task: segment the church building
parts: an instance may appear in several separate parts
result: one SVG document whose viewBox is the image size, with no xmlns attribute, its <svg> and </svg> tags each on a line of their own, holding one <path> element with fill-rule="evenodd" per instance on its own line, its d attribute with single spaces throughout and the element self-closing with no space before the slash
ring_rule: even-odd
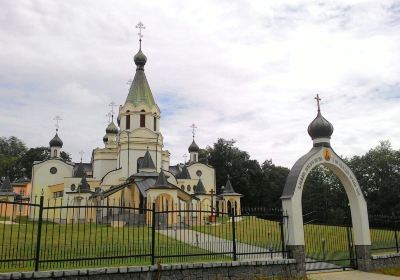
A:
<svg viewBox="0 0 400 280">
<path fill-rule="evenodd" d="M 164 148 L 164 139 L 161 130 L 161 111 L 154 98 L 145 74 L 145 66 L 148 59 L 142 51 L 140 38 L 140 45 L 138 53 L 134 57 L 136 72 L 124 104 L 120 105 L 115 124 L 114 115 L 105 130 L 103 140 L 104 146 L 93 150 L 90 163 L 79 162 L 75 163 L 64 161 L 61 157 L 62 141 L 57 130 L 54 138 L 50 140 L 51 157 L 46 160 L 34 163 L 32 171 L 32 202 L 36 196 L 44 195 L 45 200 L 56 205 L 100 205 L 111 204 L 128 206 L 140 209 L 153 207 L 153 202 L 157 211 L 171 209 L 203 209 L 212 211 L 223 210 L 233 207 L 240 209 L 240 194 L 235 193 L 229 181 L 227 185 L 227 190 L 217 195 L 216 190 L 216 176 L 214 167 L 199 162 L 199 147 L 195 141 L 194 135 L 191 143 L 188 148 L 190 155 L 190 161 L 172 166 L 170 166 L 170 152 Z M 64 212 L 59 214 L 62 223 L 80 218 Z M 172 218 L 169 223 L 175 223 L 176 219 Z M 202 218 L 207 221 L 207 216 Z"/>
</svg>

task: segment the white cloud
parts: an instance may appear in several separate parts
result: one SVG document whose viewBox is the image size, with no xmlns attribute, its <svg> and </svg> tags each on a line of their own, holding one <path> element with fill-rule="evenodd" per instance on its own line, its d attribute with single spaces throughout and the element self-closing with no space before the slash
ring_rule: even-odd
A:
<svg viewBox="0 0 400 280">
<path fill-rule="evenodd" d="M 72 153 L 74 160 L 79 160 L 79 150 L 85 150 L 85 158 L 89 160 L 92 148 L 102 145 L 108 103 L 113 100 L 120 104 L 124 102 L 128 91 L 127 81 L 134 76 L 132 57 L 137 50 L 136 23 L 141 19 L 146 26 L 143 49 L 148 58 L 146 73 L 154 95 L 164 113 L 161 124 L 167 148 L 171 151 L 173 162 L 181 161 L 191 141 L 190 124 L 195 122 L 199 128 L 196 140 L 202 147 L 212 144 L 219 137 L 236 139 L 239 147 L 261 162 L 271 157 L 276 164 L 289 166 L 312 146 L 306 131 L 308 124 L 316 115 L 314 96 L 318 92 L 323 98 L 322 111 L 336 128 L 331 142 L 338 153 L 347 156 L 363 153 L 383 139 L 389 139 L 396 148 L 400 148 L 400 109 L 400 64 L 399 1 L 378 2 L 374 1 L 330 1 L 326 2 L 292 1 L 249 1 L 245 2 L 215 1 L 190 2 L 122 1 L 74 1 L 62 2 L 34 1 L 2 2 L 0 12 L 0 125 L 4 136 L 15 135 L 24 139 L 30 146 L 47 145 L 54 132 L 53 116 L 58 114 L 63 117 L 61 133 L 65 150 Z"/>
</svg>

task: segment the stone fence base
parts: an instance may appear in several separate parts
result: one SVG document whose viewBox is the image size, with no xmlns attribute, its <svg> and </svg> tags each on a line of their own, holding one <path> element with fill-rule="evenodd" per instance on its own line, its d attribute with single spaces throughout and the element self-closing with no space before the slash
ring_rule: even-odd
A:
<svg viewBox="0 0 400 280">
<path fill-rule="evenodd" d="M 295 260 L 291 259 L 283 259 L 279 260 L 249 261 L 224 262 L 184 264 L 175 264 L 171 265 L 165 264 L 149 266 L 116 267 L 67 270 L 31 272 L 0 273 L 0 279 L 37 279 L 48 280 L 52 279 L 67 280 L 104 279 L 109 280 L 136 279 L 140 280 L 167 279 L 252 279 L 264 277 L 279 276 L 283 278 L 290 277 L 297 277 L 296 264 Z"/>
<path fill-rule="evenodd" d="M 377 255 L 373 255 L 371 258 L 371 266 L 370 270 L 374 270 L 383 268 L 392 267 L 400 267 L 400 253 L 392 253 L 394 254 Z"/>
</svg>

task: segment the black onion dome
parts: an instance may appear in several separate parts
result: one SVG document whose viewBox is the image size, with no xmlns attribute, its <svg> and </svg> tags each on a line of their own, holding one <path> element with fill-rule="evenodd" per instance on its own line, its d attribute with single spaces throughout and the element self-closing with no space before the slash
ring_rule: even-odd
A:
<svg viewBox="0 0 400 280">
<path fill-rule="evenodd" d="M 143 68 L 147 61 L 147 57 L 144 54 L 140 48 L 138 52 L 134 57 L 134 61 L 138 68 L 139 69 L 143 69 Z"/>
<path fill-rule="evenodd" d="M 195 143 L 194 139 L 191 144 L 188 149 L 188 150 L 190 153 L 193 152 L 198 152 L 199 150 L 199 146 Z"/>
<path fill-rule="evenodd" d="M 58 135 L 58 133 L 56 133 L 56 135 L 52 138 L 54 139 L 51 139 L 49 143 L 50 147 L 61 147 L 63 146 L 63 142 L 62 141 Z"/>
<path fill-rule="evenodd" d="M 104 135 L 103 140 L 104 143 L 108 142 L 108 136 L 106 135 Z"/>
<path fill-rule="evenodd" d="M 308 133 L 311 137 L 313 140 L 317 138 L 330 138 L 333 133 L 334 129 L 332 124 L 322 116 L 322 115 L 319 110 L 317 116 L 313 121 L 312 121 L 308 127 Z"/>
<path fill-rule="evenodd" d="M 118 129 L 116 125 L 115 126 L 114 122 L 112 122 L 107 126 L 106 131 L 106 133 L 111 134 L 116 134 L 118 133 Z"/>
</svg>

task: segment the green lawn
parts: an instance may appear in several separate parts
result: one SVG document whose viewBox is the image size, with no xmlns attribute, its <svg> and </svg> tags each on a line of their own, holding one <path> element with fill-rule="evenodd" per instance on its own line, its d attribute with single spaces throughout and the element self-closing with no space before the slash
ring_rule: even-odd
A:
<svg viewBox="0 0 400 280">
<path fill-rule="evenodd" d="M 342 226 L 319 225 L 309 224 L 304 226 L 305 242 L 306 256 L 316 260 L 332 260 L 347 259 L 350 257 L 348 243 L 348 235 L 347 228 Z M 269 220 L 260 219 L 255 217 L 244 217 L 239 221 L 235 222 L 237 232 L 236 237 L 237 241 L 265 248 L 271 248 L 277 251 L 281 250 L 280 226 L 278 222 Z M 232 239 L 232 223 L 225 219 L 221 219 L 217 225 L 205 225 L 192 227 L 193 229 L 202 232 L 223 238 Z M 395 247 L 394 231 L 376 229 L 371 229 L 372 248 Z M 395 252 L 394 248 L 389 249 L 373 250 L 372 253 L 383 252 Z M 342 265 L 349 265 L 348 261 L 336 261 L 335 264 Z"/>
<path fill-rule="evenodd" d="M 281 239 L 279 222 L 255 218 L 256 217 L 242 217 L 240 220 L 235 222 L 236 234 L 236 241 L 264 248 L 270 248 L 276 251 L 281 251 Z M 227 221 L 229 220 L 225 218 L 215 225 L 200 225 L 192 227 L 193 230 L 220 237 L 221 238 L 232 240 L 232 223 Z"/>
<path fill-rule="evenodd" d="M 82 224 L 67 224 L 43 223 L 42 230 L 40 257 L 43 261 L 40 266 L 42 270 L 48 269 L 100 266 L 121 265 L 145 265 L 151 263 L 151 228 L 144 226 L 126 226 L 122 228 L 113 228 L 108 225 Z M 37 222 L 25 222 L 11 225 L 0 224 L 0 271 L 32 270 L 34 266 L 33 260 L 35 256 L 37 236 Z M 208 251 L 178 241 L 155 232 L 155 256 L 170 256 L 156 258 L 154 262 L 167 263 L 193 262 L 223 260 L 228 258 L 223 256 L 201 256 L 182 257 L 181 254 L 208 254 Z M 14 259 L 24 259 L 27 261 L 6 261 Z M 70 261 L 60 261 L 66 258 Z"/>
<path fill-rule="evenodd" d="M 400 276 L 400 267 L 392 267 L 388 268 L 385 268 L 373 271 L 373 272 L 383 274 L 395 276 Z"/>
<path fill-rule="evenodd" d="M 151 229 L 145 226 L 126 226 L 122 228 L 114 228 L 104 224 L 60 224 L 44 222 L 42 228 L 40 257 L 42 261 L 41 269 L 73 268 L 78 267 L 133 265 L 145 265 L 151 263 Z M 0 223 L 0 271 L 32 270 L 34 265 L 32 260 L 35 256 L 38 224 L 18 217 L 13 225 Z M 306 256 L 316 260 L 344 259 L 349 257 L 346 227 L 319 225 L 305 225 Z M 282 247 L 280 227 L 279 222 L 261 219 L 249 215 L 235 222 L 237 241 L 275 251 L 280 251 Z M 222 255 L 210 255 L 206 256 L 200 254 L 210 254 L 207 250 L 186 244 L 165 236 L 156 232 L 155 237 L 155 256 L 168 256 L 156 258 L 155 262 L 166 263 L 175 263 L 224 260 L 230 260 L 230 256 Z M 200 225 L 191 227 L 191 229 L 229 240 L 232 240 L 232 224 L 227 217 L 218 219 L 218 225 Z M 385 230 L 371 229 L 371 235 L 373 248 L 390 247 L 395 247 L 394 232 Z M 393 249 L 381 249 L 372 253 L 393 252 Z M 24 261 L 6 261 L 14 259 L 24 259 Z M 192 254 L 195 256 L 183 257 L 182 255 Z"/>
</svg>

